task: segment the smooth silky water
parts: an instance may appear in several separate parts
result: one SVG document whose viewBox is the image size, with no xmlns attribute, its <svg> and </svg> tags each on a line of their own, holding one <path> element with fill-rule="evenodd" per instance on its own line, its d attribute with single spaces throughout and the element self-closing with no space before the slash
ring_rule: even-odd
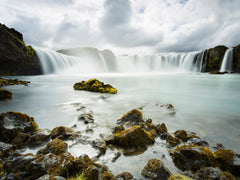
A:
<svg viewBox="0 0 240 180">
<path fill-rule="evenodd" d="M 52 129 L 58 126 L 63 126 L 74 127 L 76 131 L 80 131 L 84 140 L 80 142 L 67 142 L 69 146 L 68 150 L 72 155 L 77 156 L 83 154 L 87 154 L 91 157 L 97 156 L 97 150 L 94 149 L 86 142 L 102 138 L 102 134 L 111 135 L 111 129 L 116 125 L 116 121 L 120 118 L 127 112 L 135 108 L 140 108 L 143 113 L 144 118 L 150 118 L 157 124 L 164 122 L 167 126 L 168 132 L 172 133 L 179 129 L 184 129 L 190 132 L 194 132 L 204 140 L 209 141 L 210 147 L 218 143 L 223 144 L 225 148 L 233 149 L 236 153 L 240 153 L 239 147 L 240 141 L 240 114 L 239 110 L 240 104 L 240 74 L 211 75 L 206 73 L 200 73 L 203 61 L 203 52 L 198 52 L 168 55 L 146 56 L 122 56 L 109 66 L 109 62 L 99 63 L 105 60 L 103 56 L 100 56 L 100 61 L 91 58 L 90 61 L 79 60 L 74 57 L 67 61 L 68 57 L 52 52 L 41 52 L 43 66 L 46 72 L 52 75 L 8 77 L 31 81 L 30 86 L 10 86 L 5 88 L 13 92 L 13 96 L 12 100 L 0 101 L 0 112 L 15 111 L 22 112 L 34 117 L 40 128 L 45 129 Z M 149 159 L 154 158 L 161 159 L 165 164 L 173 173 L 177 173 L 179 170 L 175 168 L 167 150 L 165 141 L 161 140 L 158 136 L 154 145 L 149 147 L 146 151 L 137 155 L 128 156 L 122 155 L 114 163 L 112 160 L 117 150 L 108 149 L 105 155 L 100 157 L 98 161 L 103 164 L 106 164 L 115 175 L 124 171 L 130 171 L 134 176 L 143 178 L 140 174 L 142 169 Z M 73 84 L 80 81 L 89 79 L 96 78 L 105 83 L 109 83 L 118 89 L 118 93 L 113 95 L 73 90 Z M 94 124 L 85 124 L 77 119 L 80 114 L 93 112 Z M 171 115 L 166 108 L 159 106 L 162 104 L 171 104 L 174 106 L 176 113 Z M 194 58 L 199 53 L 195 66 L 193 62 Z M 115 73 L 106 72 L 110 67 Z M 37 152 L 32 149 L 25 152 Z M 96 57 L 99 55 L 94 52 Z"/>
</svg>

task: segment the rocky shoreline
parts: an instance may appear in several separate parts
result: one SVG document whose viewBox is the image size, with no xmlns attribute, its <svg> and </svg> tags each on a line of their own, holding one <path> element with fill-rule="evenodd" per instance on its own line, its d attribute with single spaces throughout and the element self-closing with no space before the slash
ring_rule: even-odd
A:
<svg viewBox="0 0 240 180">
<path fill-rule="evenodd" d="M 112 159 L 112 163 L 117 163 L 120 156 L 133 156 L 144 153 L 149 147 L 158 146 L 155 140 L 160 140 L 168 150 L 168 154 L 163 155 L 171 157 L 174 164 L 181 174 L 174 175 L 158 156 L 148 160 L 142 168 L 138 170 L 144 179 L 164 179 L 168 180 L 185 179 L 228 179 L 232 180 L 240 178 L 240 155 L 235 153 L 229 149 L 224 149 L 223 145 L 216 146 L 213 152 L 212 145 L 200 138 L 195 133 L 180 129 L 174 132 L 169 132 L 165 123 L 156 124 L 149 118 L 145 118 L 139 108 L 131 110 L 113 123 L 112 134 L 103 134 L 93 140 L 89 140 L 80 132 L 76 131 L 72 128 L 63 126 L 57 127 L 51 130 L 44 130 L 39 128 L 33 117 L 27 115 L 19 112 L 6 112 L 0 114 L 0 179 L 73 179 L 77 177 L 90 180 L 99 179 L 107 180 L 108 179 L 138 179 L 131 174 L 131 170 L 128 172 L 118 172 L 118 174 L 112 174 L 111 169 L 111 165 L 99 164 L 98 160 L 110 150 L 117 151 L 116 156 Z M 88 155 L 84 154 L 78 157 L 74 157 L 68 150 L 70 144 L 83 142 L 89 145 L 98 151 L 98 155 L 90 159 Z M 94 120 L 90 112 L 79 115 L 78 120 L 84 121 L 85 127 L 90 123 L 94 124 Z M 176 113 L 173 104 L 164 104 L 159 107 L 166 108 L 172 116 Z M 34 149 L 37 153 L 32 153 L 26 152 L 26 149 Z M 14 82 L 24 82 L 22 81 L 14 80 Z M 93 128 L 88 130 L 94 131 Z"/>
</svg>

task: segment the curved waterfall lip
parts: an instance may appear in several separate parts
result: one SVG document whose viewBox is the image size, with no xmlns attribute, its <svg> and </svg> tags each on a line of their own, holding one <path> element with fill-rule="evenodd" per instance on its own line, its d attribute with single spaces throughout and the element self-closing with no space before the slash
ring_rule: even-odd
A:
<svg viewBox="0 0 240 180">
<path fill-rule="evenodd" d="M 166 53 L 147 55 L 132 55 L 116 56 L 109 50 L 98 51 L 97 49 L 92 49 L 94 50 L 84 48 L 76 55 L 63 54 L 58 52 L 42 49 L 35 49 L 41 64 L 44 74 L 57 74 L 72 75 L 88 73 L 92 74 L 101 73 L 139 74 L 144 73 L 180 73 L 197 72 L 201 72 L 202 68 L 203 58 L 203 51 L 190 52 L 186 53 Z"/>
<path fill-rule="evenodd" d="M 223 60 L 220 68 L 220 72 L 227 72 L 225 71 L 230 72 L 232 72 L 233 54 L 233 48 L 230 48 L 226 50 L 224 54 Z"/>
</svg>

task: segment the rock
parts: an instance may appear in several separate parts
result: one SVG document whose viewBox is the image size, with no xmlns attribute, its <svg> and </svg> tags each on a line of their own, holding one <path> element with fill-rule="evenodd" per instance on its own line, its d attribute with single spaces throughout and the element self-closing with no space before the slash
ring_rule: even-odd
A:
<svg viewBox="0 0 240 180">
<path fill-rule="evenodd" d="M 92 114 L 82 114 L 78 116 L 78 120 L 83 121 L 84 121 L 85 124 L 92 123 L 94 123 L 94 120 Z"/>
<path fill-rule="evenodd" d="M 165 107 L 168 111 L 170 114 L 174 115 L 176 113 L 173 105 L 171 104 L 163 104 L 159 106 L 161 107 Z"/>
<path fill-rule="evenodd" d="M 57 138 L 55 138 L 55 139 L 48 143 L 44 149 L 40 149 L 37 153 L 39 155 L 44 155 L 49 153 L 53 153 L 54 154 L 59 155 L 66 152 L 67 150 L 67 143 L 66 143 L 61 140 Z"/>
<path fill-rule="evenodd" d="M 12 97 L 12 92 L 4 89 L 0 88 L 0 100 L 11 99 Z"/>
<path fill-rule="evenodd" d="M 101 176 L 102 180 L 112 180 L 114 176 L 111 172 L 107 171 L 105 171 L 105 172 L 101 174 Z"/>
<path fill-rule="evenodd" d="M 192 179 L 186 176 L 182 175 L 171 175 L 168 180 L 192 180 Z"/>
<path fill-rule="evenodd" d="M 165 133 L 167 133 L 167 128 L 165 124 L 166 123 L 161 123 L 163 124 L 159 124 L 158 123 L 157 128 L 160 134 Z"/>
<path fill-rule="evenodd" d="M 73 139 L 73 138 L 78 136 L 78 134 L 71 128 L 66 127 L 62 126 L 58 127 L 57 127 L 52 130 L 50 135 L 51 137 L 51 139 L 53 139 L 57 138 L 63 140 L 69 139 Z"/>
<path fill-rule="evenodd" d="M 94 140 L 92 143 L 94 148 L 95 148 L 99 149 L 100 153 L 100 155 L 104 155 L 106 151 L 106 142 L 102 139 L 96 139 L 98 140 Z"/>
<path fill-rule="evenodd" d="M 84 176 L 86 179 L 93 180 L 99 180 L 99 173 L 100 173 L 98 168 L 97 168 L 93 166 L 89 166 L 85 168 L 84 171 Z"/>
<path fill-rule="evenodd" d="M 124 125 L 121 125 L 114 127 L 113 132 L 112 130 L 113 134 L 118 133 L 126 129 L 122 126 Z"/>
<path fill-rule="evenodd" d="M 39 132 L 36 133 L 30 137 L 27 143 L 28 146 L 30 147 L 34 147 L 42 145 L 48 141 L 50 140 L 50 135 L 47 135 L 43 133 Z"/>
<path fill-rule="evenodd" d="M 189 170 L 196 171 L 203 167 L 208 167 L 214 165 L 215 165 L 215 160 L 214 155 L 210 149 L 206 147 L 195 145 L 184 145 L 177 147 L 174 151 L 172 157 L 174 163 L 176 167 L 184 171 L 185 170 Z"/>
<path fill-rule="evenodd" d="M 195 173 L 195 178 L 193 179 L 200 180 L 204 179 L 211 180 L 235 180 L 235 178 L 230 174 L 232 173 L 227 173 L 227 175 L 218 168 L 208 167 L 204 168 L 202 168 Z"/>
<path fill-rule="evenodd" d="M 11 29 L 0 23 L 0 75 L 37 75 L 42 74 L 42 72 L 41 67 L 35 52 L 33 48 L 30 46 L 26 46 L 23 40 L 22 34 L 15 30 L 11 28 Z"/>
<path fill-rule="evenodd" d="M 89 79 L 91 80 L 79 82 L 74 84 L 73 88 L 76 90 L 83 90 L 95 92 L 106 93 L 111 94 L 115 94 L 117 93 L 117 89 L 116 89 L 109 84 L 105 84 L 96 79 Z"/>
<path fill-rule="evenodd" d="M 131 128 L 123 131 L 122 131 L 119 133 L 114 134 L 114 137 L 106 144 L 112 144 L 116 146 L 125 148 L 138 147 L 138 146 L 142 147 L 146 147 L 148 145 L 154 144 L 155 141 L 153 137 L 146 131 L 139 126 L 135 126 Z"/>
<path fill-rule="evenodd" d="M 128 112 L 124 115 L 121 117 L 122 118 L 116 121 L 120 124 L 122 124 L 127 123 L 133 125 L 139 125 L 139 124 L 144 122 L 143 119 L 143 117 L 142 112 L 136 109 L 134 109 Z"/>
<path fill-rule="evenodd" d="M 31 134 L 35 132 L 38 128 L 38 126 L 34 120 L 34 118 L 28 116 L 28 115 L 18 112 L 9 112 L 5 113 L 1 113 L 0 116 L 0 141 L 5 142 L 9 142 L 13 140 L 19 133 L 24 133 Z"/>
<path fill-rule="evenodd" d="M 15 145 L 15 146 L 19 148 L 22 147 L 26 146 L 29 139 L 30 139 L 31 135 L 24 133 L 19 133 L 13 140 L 11 143 Z"/>
<path fill-rule="evenodd" d="M 177 138 L 181 139 L 182 141 L 186 142 L 188 138 L 187 133 L 185 130 L 176 130 L 178 131 L 174 132 L 174 136 Z"/>
<path fill-rule="evenodd" d="M 122 173 L 114 177 L 113 180 L 133 180 L 134 177 L 133 177 L 131 173 L 127 172 L 122 172 Z"/>
<path fill-rule="evenodd" d="M 36 180 L 67 180 L 63 177 L 59 176 L 45 175 L 41 177 Z"/>
<path fill-rule="evenodd" d="M 233 70 L 234 72 L 238 72 L 239 74 L 240 70 L 240 43 L 238 46 L 234 47 L 233 48 Z"/>
<path fill-rule="evenodd" d="M 25 179 L 27 180 L 36 179 L 46 174 L 47 173 L 44 169 L 41 164 L 37 163 L 33 163 L 33 161 L 37 158 L 33 155 L 31 154 L 27 154 L 25 155 L 20 155 L 22 156 L 8 158 L 8 160 L 4 163 L 5 177 L 6 179 L 10 179 L 10 177 L 14 177 L 14 179 Z"/>
<path fill-rule="evenodd" d="M 0 87 L 8 86 L 17 85 L 23 85 L 27 86 L 30 82 L 28 81 L 24 81 L 16 79 L 6 79 L 0 78 Z"/>
<path fill-rule="evenodd" d="M 173 135 L 168 134 L 166 140 L 167 144 L 168 142 L 170 146 L 175 146 L 181 143 L 179 139 L 179 138 L 171 136 Z"/>
<path fill-rule="evenodd" d="M 171 172 L 164 166 L 163 162 L 157 159 L 152 159 L 150 160 L 149 160 L 147 164 L 146 164 L 141 172 L 141 173 L 144 177 L 149 178 L 153 180 L 157 180 L 159 179 L 164 180 L 168 180 L 169 176 L 170 178 Z"/>
<path fill-rule="evenodd" d="M 221 65 L 224 55 L 225 52 L 228 48 L 225 46 L 216 46 L 216 47 L 208 49 L 207 53 L 207 57 L 204 58 L 203 67 L 203 72 L 209 72 L 214 70 L 217 71 L 220 69 Z"/>
<path fill-rule="evenodd" d="M 228 72 L 221 72 L 214 70 L 215 71 L 210 71 L 209 74 L 224 74 Z"/>
<path fill-rule="evenodd" d="M 10 144 L 5 144 L 7 143 L 0 142 L 0 153 L 1 151 L 0 156 L 1 159 L 5 157 L 9 156 L 10 153 L 16 149 L 16 147 Z"/>
</svg>

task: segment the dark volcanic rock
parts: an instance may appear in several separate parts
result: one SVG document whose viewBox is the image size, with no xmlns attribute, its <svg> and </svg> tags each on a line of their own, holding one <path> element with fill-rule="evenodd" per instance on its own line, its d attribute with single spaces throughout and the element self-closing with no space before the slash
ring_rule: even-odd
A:
<svg viewBox="0 0 240 180">
<path fill-rule="evenodd" d="M 5 113 L 1 113 L 0 116 L 0 141 L 6 142 L 10 142 L 11 141 L 20 133 L 25 133 L 30 134 L 35 132 L 38 128 L 38 126 L 34 120 L 34 118 L 28 116 L 28 115 L 18 112 L 9 112 Z"/>
<path fill-rule="evenodd" d="M 240 72 L 240 43 L 238 46 L 234 47 L 233 48 L 233 71 L 236 72 Z"/>
<path fill-rule="evenodd" d="M 204 58 L 204 64 L 203 62 L 204 66 L 202 67 L 204 67 L 203 72 L 209 72 L 214 70 L 218 71 L 220 69 L 221 65 L 224 55 L 225 52 L 228 48 L 225 46 L 216 46 L 216 47 L 208 49 L 207 52 L 207 57 Z"/>
<path fill-rule="evenodd" d="M 34 50 L 31 46 L 26 46 L 23 40 L 22 34 L 11 28 L 11 29 L 0 23 L 0 75 L 33 75 L 42 74 L 40 64 L 37 58 L 36 54 Z"/>
</svg>

